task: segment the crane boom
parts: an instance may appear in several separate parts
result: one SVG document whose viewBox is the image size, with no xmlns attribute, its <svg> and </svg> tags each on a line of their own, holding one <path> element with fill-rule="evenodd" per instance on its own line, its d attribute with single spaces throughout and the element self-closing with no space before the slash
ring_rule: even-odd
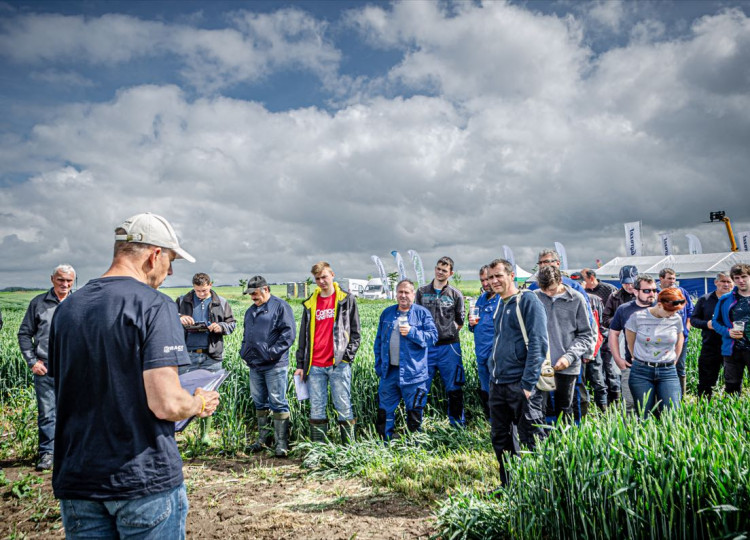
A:
<svg viewBox="0 0 750 540">
<path fill-rule="evenodd" d="M 738 247 L 735 240 L 731 224 L 730 218 L 726 216 L 724 211 L 710 212 L 710 222 L 719 221 L 724 222 L 730 242 L 732 252 L 738 252 Z"/>
</svg>

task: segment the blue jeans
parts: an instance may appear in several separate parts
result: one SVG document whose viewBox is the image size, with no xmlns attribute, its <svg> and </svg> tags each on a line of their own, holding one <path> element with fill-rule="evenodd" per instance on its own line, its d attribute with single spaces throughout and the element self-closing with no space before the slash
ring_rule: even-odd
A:
<svg viewBox="0 0 750 540">
<path fill-rule="evenodd" d="M 199 369 L 204 369 L 212 372 L 216 372 L 222 369 L 222 363 L 220 360 L 216 360 L 204 353 L 189 352 L 190 363 L 189 365 L 179 366 L 178 371 L 179 375 Z"/>
<path fill-rule="evenodd" d="M 686 360 L 688 339 L 687 336 L 684 340 L 682 351 L 678 359 L 676 366 L 676 370 L 678 377 L 686 377 Z"/>
<path fill-rule="evenodd" d="M 476 357 L 477 369 L 477 373 L 480 385 L 480 388 L 482 391 L 489 392 L 490 375 L 489 371 L 488 362 L 488 358 L 482 358 Z"/>
<path fill-rule="evenodd" d="M 60 505 L 63 524 L 67 539 L 110 538 L 153 540 L 161 540 L 184 539 L 188 504 L 185 486 L 183 484 L 173 490 L 135 499 L 100 501 L 61 499 Z"/>
<path fill-rule="evenodd" d="M 326 367 L 312 366 L 307 377 L 311 409 L 310 416 L 311 420 L 323 420 L 327 418 L 326 410 L 328 401 L 328 387 L 330 382 L 331 397 L 340 422 L 354 419 L 351 403 L 351 367 L 349 363 L 342 362 L 334 366 Z"/>
<path fill-rule="evenodd" d="M 262 371 L 252 368 L 249 369 L 250 381 L 250 390 L 253 401 L 257 410 L 270 410 L 274 412 L 289 412 L 289 407 L 286 395 L 288 378 L 287 377 L 288 366 Z"/>
<path fill-rule="evenodd" d="M 681 399 L 681 387 L 675 366 L 671 364 L 657 367 L 650 367 L 634 359 L 629 378 L 629 387 L 635 401 L 636 408 L 641 410 L 640 414 L 648 416 L 658 401 L 657 413 L 661 412 L 665 407 L 678 407 Z"/>
<path fill-rule="evenodd" d="M 378 399 L 379 407 L 376 428 L 379 434 L 386 440 L 390 440 L 395 430 L 395 411 L 403 398 L 407 419 L 407 428 L 412 432 L 417 431 L 421 428 L 422 416 L 427 397 L 427 391 L 426 382 L 400 385 L 399 367 L 389 367 L 386 376 L 380 379 L 378 390 Z"/>
<path fill-rule="evenodd" d="M 428 362 L 429 378 L 427 382 L 427 388 L 429 392 L 436 371 L 439 371 L 444 384 L 447 396 L 449 421 L 452 426 L 465 425 L 463 386 L 465 382 L 460 343 L 453 343 L 428 348 Z"/>
<path fill-rule="evenodd" d="M 50 454 L 54 453 L 54 441 L 56 417 L 54 382 L 54 378 L 48 375 L 34 375 L 34 383 L 38 412 L 38 445 L 39 455 Z"/>
<path fill-rule="evenodd" d="M 607 386 L 608 393 L 621 393 L 621 380 L 619 371 L 615 364 L 607 339 L 605 339 L 600 349 L 600 353 L 602 360 L 602 370 L 604 375 L 604 379 Z"/>
</svg>

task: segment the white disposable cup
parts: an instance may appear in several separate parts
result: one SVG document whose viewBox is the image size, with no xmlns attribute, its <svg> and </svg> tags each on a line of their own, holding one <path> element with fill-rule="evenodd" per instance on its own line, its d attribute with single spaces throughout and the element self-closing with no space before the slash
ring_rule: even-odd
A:
<svg viewBox="0 0 750 540">
<path fill-rule="evenodd" d="M 744 332 L 745 328 L 745 321 L 736 321 L 734 322 L 733 323 L 733 330 L 740 332 Z"/>
<path fill-rule="evenodd" d="M 469 318 L 470 318 L 472 322 L 476 322 L 479 318 L 480 314 L 479 309 L 478 307 L 471 307 L 470 309 Z"/>
<path fill-rule="evenodd" d="M 408 318 L 404 315 L 398 317 L 398 321 L 399 327 L 403 328 L 409 326 L 408 322 Z"/>
</svg>

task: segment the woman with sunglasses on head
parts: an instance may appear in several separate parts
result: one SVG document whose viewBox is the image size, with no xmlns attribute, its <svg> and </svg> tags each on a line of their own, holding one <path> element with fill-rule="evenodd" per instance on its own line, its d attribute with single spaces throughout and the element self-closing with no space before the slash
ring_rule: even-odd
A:
<svg viewBox="0 0 750 540">
<path fill-rule="evenodd" d="M 682 397 L 680 383 L 676 369 L 676 363 L 684 346 L 683 323 L 678 313 L 685 305 L 686 299 L 678 288 L 669 288 L 660 292 L 655 306 L 638 312 L 629 318 L 625 326 L 627 346 L 633 358 L 633 362 L 629 380 L 629 386 L 637 407 L 641 408 L 643 416 L 648 416 L 655 406 L 657 415 L 666 407 L 677 407 Z"/>
</svg>

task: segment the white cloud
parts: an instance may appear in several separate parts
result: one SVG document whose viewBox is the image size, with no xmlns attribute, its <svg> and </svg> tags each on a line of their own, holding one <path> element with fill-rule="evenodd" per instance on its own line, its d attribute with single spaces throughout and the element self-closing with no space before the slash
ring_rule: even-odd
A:
<svg viewBox="0 0 750 540">
<path fill-rule="evenodd" d="M 52 14 L 34 14 L 5 18 L 0 23 L 0 53 L 15 62 L 41 65 L 53 62 L 60 62 L 77 65 L 112 66 L 140 59 L 166 58 L 172 54 L 180 60 L 182 76 L 194 87 L 205 92 L 213 92 L 240 82 L 256 82 L 274 71 L 295 69 L 311 72 L 322 78 L 331 78 L 341 54 L 325 38 L 326 25 L 298 9 L 286 9 L 269 14 L 257 14 L 241 11 L 230 17 L 231 27 L 207 30 L 185 25 L 143 20 L 128 15 L 108 14 L 93 18 Z"/>
<path fill-rule="evenodd" d="M 373 7 L 349 15 L 349 19 L 364 35 L 367 41 L 385 46 L 403 48 L 404 60 L 390 71 L 390 77 L 414 89 L 435 91 L 453 99 L 470 100 L 485 96 L 495 96 L 516 101 L 536 98 L 562 104 L 574 95 L 590 53 L 581 43 L 580 29 L 575 20 L 534 14 L 522 8 L 501 2 L 488 2 L 479 7 L 467 2 L 459 4 L 458 14 L 449 13 L 435 2 L 400 2 L 390 11 Z"/>
<path fill-rule="evenodd" d="M 386 258 L 391 249 L 418 249 L 428 267 L 439 255 L 451 254 L 465 273 L 499 254 L 502 243 L 512 246 L 520 266 L 533 266 L 538 249 L 563 241 L 573 266 L 624 253 L 622 222 L 643 219 L 649 251 L 656 252 L 657 232 L 697 233 L 708 252 L 728 247 L 720 226 L 701 225 L 710 210 L 726 210 L 741 231 L 748 228 L 746 173 L 750 168 L 750 83 L 747 79 L 750 36 L 748 18 L 739 11 L 726 11 L 696 21 L 686 35 L 669 39 L 653 24 L 625 45 L 591 56 L 579 20 L 547 16 L 502 3 L 458 4 L 451 14 L 432 2 L 402 2 L 388 10 L 370 6 L 347 16 L 369 42 L 401 52 L 402 58 L 378 79 L 338 74 L 338 48 L 325 40 L 327 26 L 298 11 L 284 11 L 266 15 L 231 14 L 229 28 L 208 31 L 163 23 L 156 38 L 182 52 L 184 75 L 210 88 L 277 69 L 314 70 L 324 83 L 348 79 L 360 94 L 330 111 L 310 106 L 273 112 L 256 102 L 216 95 L 195 99 L 178 86 L 136 84 L 119 90 L 109 102 L 62 106 L 27 135 L 6 135 L 0 148 L 0 172 L 34 171 L 28 181 L 5 183 L 0 190 L 0 245 L 3 282 L 25 273 L 31 259 L 49 267 L 71 261 L 85 278 L 102 272 L 108 262 L 113 229 L 125 216 L 150 209 L 171 219 L 198 265 L 176 264 L 172 283 L 187 283 L 194 271 L 206 270 L 221 283 L 261 272 L 273 279 L 305 279 L 310 264 L 322 258 L 332 261 L 340 275 L 371 273 L 370 253 Z M 390 96 L 400 84 L 406 96 Z"/>
<path fill-rule="evenodd" d="M 585 8 L 589 18 L 593 21 L 613 32 L 618 33 L 625 14 L 623 2 L 618 0 L 601 0 L 593 2 Z"/>
</svg>

